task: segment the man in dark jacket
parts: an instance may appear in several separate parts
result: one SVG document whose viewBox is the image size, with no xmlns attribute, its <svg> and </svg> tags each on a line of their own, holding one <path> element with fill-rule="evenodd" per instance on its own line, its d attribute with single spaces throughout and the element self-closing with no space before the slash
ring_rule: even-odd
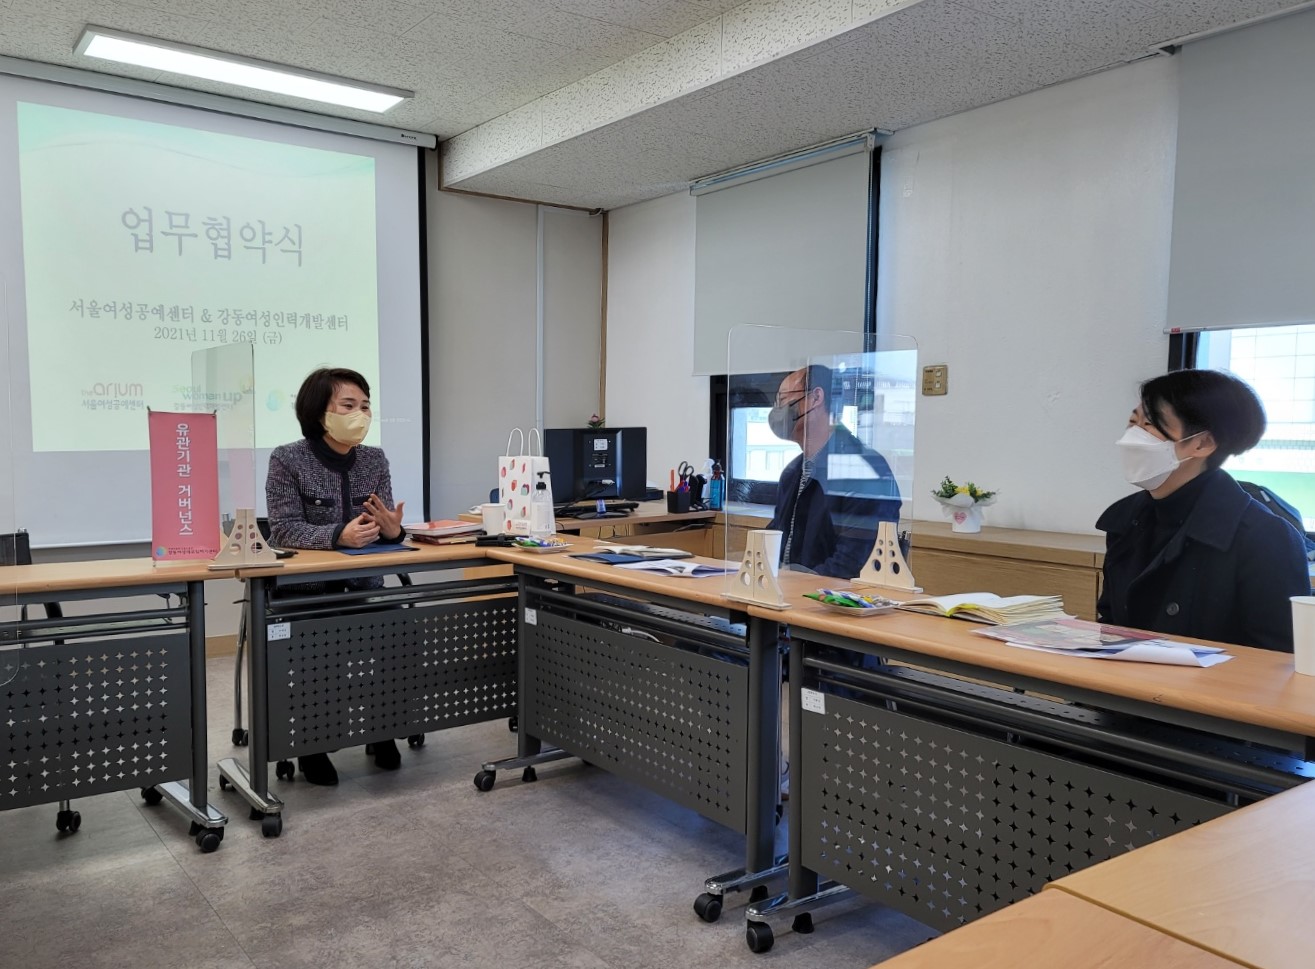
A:
<svg viewBox="0 0 1315 969">
<path fill-rule="evenodd" d="M 880 521 L 898 522 L 901 503 L 898 486 L 885 458 L 858 440 L 844 425 L 832 423 L 833 374 L 829 367 L 815 364 L 790 373 L 781 383 L 769 421 L 776 436 L 794 441 L 804 451 L 782 471 L 774 516 L 768 528 L 782 531 L 781 565 L 838 578 L 857 577 L 872 550 Z"/>
</svg>

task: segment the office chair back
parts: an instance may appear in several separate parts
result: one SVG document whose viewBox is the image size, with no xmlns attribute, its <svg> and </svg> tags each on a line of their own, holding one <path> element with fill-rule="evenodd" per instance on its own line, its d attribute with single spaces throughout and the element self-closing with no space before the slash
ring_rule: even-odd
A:
<svg viewBox="0 0 1315 969">
<path fill-rule="evenodd" d="M 33 564 L 28 531 L 21 529 L 11 533 L 0 533 L 0 566 L 17 566 Z M 47 602 L 42 604 L 48 618 L 63 618 L 62 605 L 57 602 Z M 23 606 L 22 617 L 27 619 L 27 609 Z"/>
</svg>

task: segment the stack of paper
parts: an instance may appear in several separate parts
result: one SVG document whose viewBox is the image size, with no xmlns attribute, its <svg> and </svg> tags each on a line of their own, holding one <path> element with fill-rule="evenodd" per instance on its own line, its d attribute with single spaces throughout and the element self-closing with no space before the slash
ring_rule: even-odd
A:
<svg viewBox="0 0 1315 969">
<path fill-rule="evenodd" d="M 666 560 L 649 560 L 615 565 L 617 568 L 659 573 L 672 576 L 700 578 L 733 573 L 737 571 L 740 563 L 730 562 L 710 564 L 664 559 Z"/>
<path fill-rule="evenodd" d="M 991 624 L 1012 624 L 1066 616 L 1061 597 L 1026 595 L 1003 597 L 989 593 L 968 593 L 906 600 L 898 607 L 909 611 L 964 619 Z"/>
<path fill-rule="evenodd" d="M 1017 647 L 1076 657 L 1202 667 L 1215 666 L 1232 658 L 1220 648 L 1167 639 L 1150 632 L 1068 618 L 1064 618 L 975 631 L 979 635 L 999 640 Z"/>
</svg>

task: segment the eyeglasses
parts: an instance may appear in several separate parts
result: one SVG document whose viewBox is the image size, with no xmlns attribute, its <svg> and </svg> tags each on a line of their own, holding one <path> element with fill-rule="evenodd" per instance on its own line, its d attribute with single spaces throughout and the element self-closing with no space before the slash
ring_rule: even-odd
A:
<svg viewBox="0 0 1315 969">
<path fill-rule="evenodd" d="M 801 400 L 808 396 L 808 391 L 799 391 L 793 400 L 783 400 L 779 395 L 775 398 L 774 405 L 776 407 L 783 407 L 788 406 Z"/>
</svg>

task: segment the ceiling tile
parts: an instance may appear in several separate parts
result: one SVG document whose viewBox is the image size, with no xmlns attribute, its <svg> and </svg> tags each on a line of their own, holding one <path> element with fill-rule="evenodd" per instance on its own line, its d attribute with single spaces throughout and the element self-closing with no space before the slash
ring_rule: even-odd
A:
<svg viewBox="0 0 1315 969">
<path fill-rule="evenodd" d="M 569 48 L 603 54 L 615 61 L 662 42 L 665 37 L 555 9 L 549 6 L 536 6 L 531 11 L 503 20 L 504 28 L 513 33 L 548 41 Z"/>
<path fill-rule="evenodd" d="M 414 5 L 396 0 L 336 0 L 321 5 L 322 9 L 321 15 L 332 22 L 363 28 L 376 32 L 400 36 L 430 16 L 430 12 Z"/>
<path fill-rule="evenodd" d="M 753 63 L 777 56 L 784 51 L 845 28 L 851 21 L 852 0 L 752 0 L 725 13 L 722 18 L 722 73 L 729 73 L 739 70 Z"/>
<path fill-rule="evenodd" d="M 576 15 L 632 28 L 665 37 L 669 37 L 717 16 L 719 11 L 713 7 L 683 0 L 653 0 L 647 3 L 636 4 L 628 0 L 550 0 L 553 7 Z"/>
</svg>

